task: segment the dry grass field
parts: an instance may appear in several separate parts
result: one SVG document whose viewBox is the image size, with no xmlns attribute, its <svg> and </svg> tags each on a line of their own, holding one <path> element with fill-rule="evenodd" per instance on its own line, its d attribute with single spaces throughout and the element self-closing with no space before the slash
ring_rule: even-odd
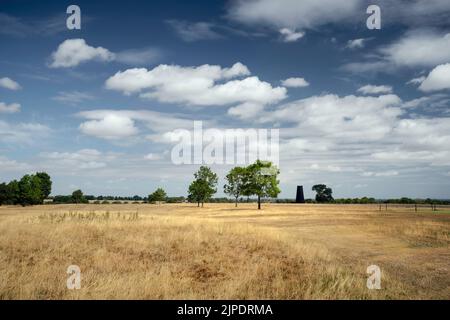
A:
<svg viewBox="0 0 450 320">
<path fill-rule="evenodd" d="M 263 210 L 258 211 L 255 204 L 244 204 L 237 208 L 232 204 L 206 204 L 203 209 L 190 204 L 156 205 L 145 204 L 105 205 L 49 205 L 30 207 L 0 207 L 0 299 L 450 299 L 450 213 L 446 212 L 419 211 L 403 208 L 394 208 L 379 212 L 377 206 L 365 205 L 263 205 Z M 369 290 L 366 286 L 367 277 L 366 268 L 372 264 L 378 265 L 382 270 L 381 290 Z M 82 271 L 81 290 L 68 290 L 66 286 L 68 265 L 78 265 Z"/>
</svg>

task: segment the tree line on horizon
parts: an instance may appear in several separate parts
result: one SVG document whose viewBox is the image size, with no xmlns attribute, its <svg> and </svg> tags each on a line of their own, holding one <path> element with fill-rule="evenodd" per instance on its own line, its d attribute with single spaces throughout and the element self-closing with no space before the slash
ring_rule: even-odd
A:
<svg viewBox="0 0 450 320">
<path fill-rule="evenodd" d="M 44 200 L 51 194 L 52 182 L 50 176 L 45 172 L 36 172 L 38 173 L 24 175 L 19 181 L 13 180 L 8 183 L 0 183 L 0 205 L 23 205 L 21 206 L 43 204 Z"/>
<path fill-rule="evenodd" d="M 81 190 L 76 190 L 70 195 L 58 195 L 51 197 L 52 181 L 49 175 L 45 172 L 38 172 L 24 175 L 20 180 L 13 180 L 8 183 L 0 183 L 0 205 L 34 205 L 43 204 L 45 199 L 51 199 L 55 203 L 88 203 L 93 202 L 97 204 L 105 203 L 127 201 L 150 203 L 161 202 L 173 203 L 192 202 L 202 206 L 205 202 L 220 203 L 228 203 L 233 202 L 236 207 L 238 203 L 251 202 L 256 202 L 260 210 L 262 198 L 276 198 L 280 192 L 278 178 L 279 170 L 269 162 L 258 161 L 246 167 L 233 167 L 225 177 L 224 193 L 228 195 L 233 199 L 224 197 L 212 198 L 217 191 L 218 176 L 209 167 L 201 166 L 198 171 L 194 173 L 194 179 L 188 189 L 188 197 L 169 197 L 164 189 L 160 187 L 146 197 L 136 195 L 131 197 L 111 196 L 102 196 L 84 195 Z M 311 188 L 317 193 L 315 199 L 305 199 L 306 203 L 362 204 L 417 204 L 450 205 L 450 200 L 428 199 L 415 199 L 404 197 L 397 199 L 376 199 L 372 197 L 333 199 L 331 188 L 319 183 Z M 275 199 L 274 203 L 295 203 L 295 199 Z M 256 199 L 250 198 L 256 195 Z"/>
</svg>

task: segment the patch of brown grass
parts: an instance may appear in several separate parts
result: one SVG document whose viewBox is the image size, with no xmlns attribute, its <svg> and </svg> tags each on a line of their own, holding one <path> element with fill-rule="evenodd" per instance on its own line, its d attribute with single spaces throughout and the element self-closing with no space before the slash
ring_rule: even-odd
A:
<svg viewBox="0 0 450 320">
<path fill-rule="evenodd" d="M 450 298 L 448 287 L 448 243 L 449 220 L 445 217 L 436 218 L 380 213 L 369 207 L 353 206 L 300 206 L 266 205 L 264 211 L 258 211 L 249 206 L 242 206 L 236 210 L 230 205 L 208 205 L 205 210 L 186 205 L 114 205 L 44 206 L 28 208 L 0 208 L 0 299 L 377 299 Z M 382 290 L 367 290 L 365 269 L 371 264 L 378 264 L 382 269 Z M 74 264 L 80 266 L 82 273 L 82 287 L 79 291 L 66 289 L 67 267 Z M 426 241 L 426 246 L 410 245 Z M 436 270 L 427 270 L 432 265 Z"/>
</svg>

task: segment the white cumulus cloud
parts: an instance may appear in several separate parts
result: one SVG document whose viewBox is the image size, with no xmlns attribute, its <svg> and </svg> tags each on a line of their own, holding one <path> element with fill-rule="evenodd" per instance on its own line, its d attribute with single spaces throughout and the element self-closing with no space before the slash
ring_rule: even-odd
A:
<svg viewBox="0 0 450 320">
<path fill-rule="evenodd" d="M 349 95 L 351 96 L 340 97 L 336 95 L 328 94 L 321 96 L 315 96 L 299 100 L 280 106 L 276 110 L 260 115 L 259 119 L 264 122 L 278 122 L 291 123 L 295 124 L 303 135 L 308 134 L 312 134 L 321 137 L 324 143 L 331 143 L 336 140 L 343 141 L 364 141 L 366 142 L 383 138 L 391 131 L 398 116 L 403 112 L 400 107 L 402 101 L 398 96 L 391 94 L 374 97 L 364 97 Z"/>
<path fill-rule="evenodd" d="M 309 86 L 309 82 L 304 79 L 305 78 L 297 77 L 292 77 L 282 81 L 282 85 L 286 87 L 295 87 L 293 88 L 305 87 Z"/>
<path fill-rule="evenodd" d="M 447 34 L 428 29 L 415 29 L 405 33 L 398 39 L 387 45 L 377 48 L 377 55 L 367 55 L 366 61 L 355 62 L 347 63 L 341 67 L 342 70 L 357 73 L 380 72 L 391 73 L 397 68 L 415 68 L 434 67 L 438 65 L 450 62 L 450 33 Z M 421 79 L 418 78 L 411 84 L 416 84 Z"/>
<path fill-rule="evenodd" d="M 84 39 L 68 39 L 61 43 L 58 47 L 56 51 L 52 53 L 52 61 L 49 67 L 56 68 L 65 68 L 78 66 L 80 64 L 91 60 L 106 61 L 111 61 L 115 59 L 115 54 L 106 49 L 102 47 L 93 47 L 87 44 Z"/>
<path fill-rule="evenodd" d="M 352 16 L 360 6 L 360 0 L 285 0 L 281 1 L 263 0 L 259 0 L 245 1 L 241 0 L 236 2 L 230 7 L 228 15 L 231 19 L 247 24 L 258 24 L 276 27 L 305 28 L 313 28 L 322 25 L 343 20 Z"/>
<path fill-rule="evenodd" d="M 282 36 L 283 41 L 286 42 L 294 42 L 300 39 L 304 36 L 304 32 L 303 32 L 292 30 L 288 28 L 283 28 L 279 30 L 279 31 Z"/>
<path fill-rule="evenodd" d="M 365 13 L 370 2 L 359 0 L 280 0 L 276 1 L 270 0 L 236 0 L 231 2 L 227 13 L 228 18 L 250 26 L 267 26 L 277 29 L 284 28 L 305 30 L 310 29 L 318 30 L 321 25 L 352 23 L 361 26 L 365 25 Z M 450 15 L 450 2 L 446 0 L 413 1 L 407 0 L 379 0 L 375 3 L 381 7 L 384 24 L 397 24 L 410 26 L 447 26 Z"/>
<path fill-rule="evenodd" d="M 426 78 L 422 81 L 420 87 L 419 85 L 419 90 L 426 92 L 435 91 L 446 89 L 450 89 L 450 63 L 446 63 L 448 64 L 443 64 L 436 67 L 432 70 Z"/>
<path fill-rule="evenodd" d="M 383 85 L 378 86 L 374 85 L 367 85 L 360 87 L 357 91 L 366 95 L 376 95 L 381 94 L 392 93 L 393 90 L 391 86 Z"/>
<path fill-rule="evenodd" d="M 11 90 L 17 90 L 21 89 L 21 86 L 15 81 L 8 77 L 2 77 L 4 78 L 0 78 L 0 87 L 2 87 Z"/>
<path fill-rule="evenodd" d="M 196 67 L 183 67 L 175 65 L 160 65 L 150 70 L 143 68 L 129 69 L 118 73 L 106 80 L 106 88 L 123 92 L 125 94 L 140 93 L 141 98 L 147 98 L 169 103 L 182 103 L 199 106 L 217 106 L 249 102 L 263 104 L 268 104 L 278 102 L 286 97 L 286 89 L 282 87 L 273 87 L 268 83 L 260 80 L 255 76 L 251 76 L 240 79 L 232 79 L 237 77 L 248 76 L 250 72 L 246 66 L 240 63 L 236 63 L 230 68 L 225 68 L 215 65 L 203 65 Z"/>
<path fill-rule="evenodd" d="M 407 33 L 399 40 L 385 47 L 380 50 L 390 62 L 398 66 L 417 67 L 415 66 L 424 67 L 435 66 L 443 63 L 450 62 L 450 34 L 442 34 L 425 30 L 416 30 Z"/>
<path fill-rule="evenodd" d="M 0 113 L 16 113 L 20 111 L 21 107 L 21 105 L 17 103 L 13 103 L 8 105 L 3 102 L 0 102 Z"/>
<path fill-rule="evenodd" d="M 93 120 L 87 121 L 81 124 L 79 128 L 82 133 L 93 136 L 105 139 L 118 139 L 135 135 L 138 133 L 138 129 L 135 125 L 134 121 L 130 118 L 123 115 L 114 114 L 105 115 L 102 119 L 97 120 Z"/>
<path fill-rule="evenodd" d="M 348 40 L 346 47 L 350 49 L 356 49 L 363 48 L 365 45 L 365 41 L 368 40 L 364 38 L 360 38 L 358 39 Z"/>
<path fill-rule="evenodd" d="M 193 124 L 192 120 L 189 120 L 180 115 L 162 113 L 154 111 L 142 110 L 113 110 L 103 109 L 101 110 L 95 110 L 80 112 L 78 116 L 88 120 L 80 124 L 79 129 L 83 134 L 103 139 L 114 141 L 120 141 L 127 138 L 132 138 L 140 133 L 136 123 L 140 122 L 149 130 L 156 133 L 155 139 L 158 139 L 162 133 L 180 128 L 190 128 Z"/>
<path fill-rule="evenodd" d="M 415 85 L 419 85 L 427 78 L 424 76 L 419 76 L 421 77 L 417 77 L 412 79 L 407 82 L 407 84 Z"/>
</svg>

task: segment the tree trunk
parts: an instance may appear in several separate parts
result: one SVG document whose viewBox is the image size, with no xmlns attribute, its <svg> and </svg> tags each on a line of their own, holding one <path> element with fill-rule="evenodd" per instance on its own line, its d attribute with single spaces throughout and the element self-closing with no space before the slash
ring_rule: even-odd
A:
<svg viewBox="0 0 450 320">
<path fill-rule="evenodd" d="M 261 208 L 261 198 L 258 194 L 258 210 L 262 209 Z"/>
<path fill-rule="evenodd" d="M 204 202 L 202 200 L 202 204 L 201 206 L 203 209 L 204 205 Z"/>
<path fill-rule="evenodd" d="M 198 200 L 198 207 L 200 207 L 200 202 Z"/>
<path fill-rule="evenodd" d="M 238 201 L 238 197 L 236 197 L 235 202 L 235 207 L 237 207 Z"/>
</svg>

